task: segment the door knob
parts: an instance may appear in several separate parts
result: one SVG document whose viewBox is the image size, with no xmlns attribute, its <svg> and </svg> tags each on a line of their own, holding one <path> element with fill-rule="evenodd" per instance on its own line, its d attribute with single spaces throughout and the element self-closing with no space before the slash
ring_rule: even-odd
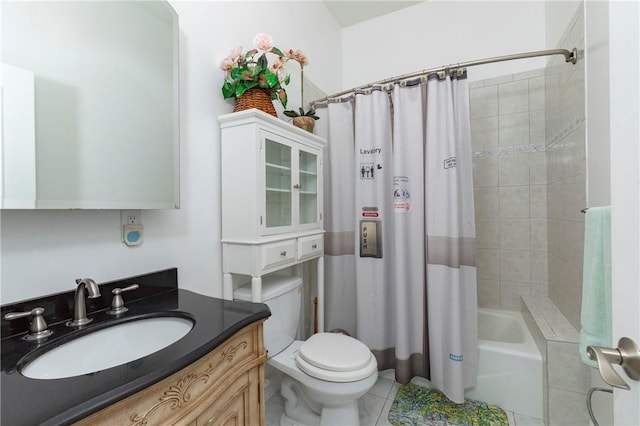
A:
<svg viewBox="0 0 640 426">
<path fill-rule="evenodd" d="M 618 374 L 613 368 L 611 364 L 614 363 L 622 366 L 624 370 L 630 378 L 637 381 L 640 380 L 640 350 L 634 341 L 627 337 L 623 337 L 619 340 L 617 348 L 608 348 L 596 346 L 587 346 L 587 354 L 589 359 L 597 361 L 600 374 L 603 380 L 607 383 L 612 386 L 629 390 L 629 386 Z"/>
</svg>

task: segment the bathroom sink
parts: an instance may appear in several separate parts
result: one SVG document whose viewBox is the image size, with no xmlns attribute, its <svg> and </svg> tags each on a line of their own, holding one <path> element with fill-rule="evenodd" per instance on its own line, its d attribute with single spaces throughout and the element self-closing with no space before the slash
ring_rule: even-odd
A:
<svg viewBox="0 0 640 426">
<path fill-rule="evenodd" d="M 194 322 L 184 317 L 166 316 L 140 319 L 135 321 L 123 323 L 94 331 L 72 340 L 42 354 L 19 369 L 23 376 L 36 379 L 54 379 L 78 376 L 92 373 L 127 363 L 141 358 L 163 349 L 182 338 L 193 328 Z"/>
</svg>

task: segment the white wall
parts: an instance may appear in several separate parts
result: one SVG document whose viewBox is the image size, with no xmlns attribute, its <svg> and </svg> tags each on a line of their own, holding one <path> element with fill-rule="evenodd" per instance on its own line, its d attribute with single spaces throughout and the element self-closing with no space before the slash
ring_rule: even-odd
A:
<svg viewBox="0 0 640 426">
<path fill-rule="evenodd" d="M 545 2 L 546 42 L 547 49 L 558 48 L 561 39 L 565 33 L 568 24 L 573 17 L 578 7 L 584 1 L 580 0 L 545 0 Z M 564 48 L 570 49 L 575 46 L 561 46 Z"/>
<path fill-rule="evenodd" d="M 310 62 L 304 75 L 330 94 L 340 89 L 340 29 L 326 8 L 320 2 L 192 2 L 176 1 L 171 3 L 180 17 L 181 93 L 181 209 L 174 211 L 143 211 L 142 218 L 145 229 L 145 242 L 139 247 L 129 248 L 120 242 L 120 211 L 0 211 L 0 302 L 4 303 L 74 289 L 74 278 L 91 277 L 101 282 L 176 266 L 179 270 L 180 286 L 206 295 L 221 296 L 221 284 L 219 140 L 218 116 L 232 111 L 232 103 L 223 100 L 220 92 L 223 76 L 218 63 L 234 47 L 241 45 L 247 50 L 251 47 L 254 33 L 265 32 L 273 36 L 276 45 L 282 49 L 300 48 L 308 55 Z M 291 107 L 297 107 L 296 101 L 299 97 L 299 75 L 296 68 L 292 68 L 292 82 L 289 88 Z"/>
<path fill-rule="evenodd" d="M 417 5 L 405 8 L 391 14 L 348 27 L 343 30 L 343 72 L 342 83 L 345 90 L 368 83 L 403 74 L 454 63 L 518 53 L 545 49 L 545 11 L 544 2 L 533 1 L 499 2 L 473 1 L 426 1 Z M 472 67 L 468 74 L 470 81 L 479 80 L 536 69 L 543 68 L 546 62 L 545 58 L 535 58 Z"/>
<path fill-rule="evenodd" d="M 610 138 L 609 65 L 609 3 L 602 1 L 585 1 L 585 57 L 586 113 L 587 129 L 586 133 L 587 153 L 587 206 L 602 206 L 611 204 L 610 189 Z"/>
</svg>

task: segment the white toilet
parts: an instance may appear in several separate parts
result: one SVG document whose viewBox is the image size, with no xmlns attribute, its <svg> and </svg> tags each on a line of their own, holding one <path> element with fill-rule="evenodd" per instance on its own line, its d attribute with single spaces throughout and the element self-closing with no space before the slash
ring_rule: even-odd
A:
<svg viewBox="0 0 640 426">
<path fill-rule="evenodd" d="M 376 359 L 368 348 L 361 342 L 346 335 L 334 333 L 317 333 L 305 341 L 294 341 L 298 328 L 302 290 L 302 279 L 298 277 L 280 276 L 267 276 L 262 279 L 262 298 L 271 310 L 271 316 L 264 324 L 264 340 L 268 355 L 267 364 L 285 374 L 281 387 L 281 393 L 285 400 L 285 411 L 281 418 L 281 425 L 359 425 L 358 399 L 370 390 L 376 382 L 378 376 Z M 241 300 L 251 300 L 251 289 L 249 285 L 234 290 L 234 298 Z"/>
</svg>

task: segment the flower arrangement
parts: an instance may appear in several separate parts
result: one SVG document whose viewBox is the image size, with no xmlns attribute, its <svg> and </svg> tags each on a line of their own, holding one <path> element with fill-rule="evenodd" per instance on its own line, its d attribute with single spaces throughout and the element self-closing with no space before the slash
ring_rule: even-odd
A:
<svg viewBox="0 0 640 426">
<path fill-rule="evenodd" d="M 272 100 L 279 100 L 285 109 L 287 104 L 287 94 L 284 86 L 290 83 L 290 75 L 285 73 L 284 66 L 289 60 L 294 60 L 303 65 L 307 63 L 306 56 L 299 50 L 288 50 L 286 54 L 274 45 L 272 38 L 268 34 L 260 33 L 253 38 L 255 48 L 242 54 L 242 47 L 235 48 L 221 63 L 220 67 L 225 73 L 225 78 L 222 88 L 222 93 L 225 100 L 233 97 L 238 98 L 248 90 L 254 88 L 263 88 L 269 92 Z M 267 57 L 268 53 L 276 56 L 275 60 L 270 66 Z"/>
<path fill-rule="evenodd" d="M 289 55 L 294 59 L 300 64 L 300 73 L 301 99 L 301 103 L 302 107 L 299 108 L 299 111 L 291 110 L 285 110 L 284 113 L 287 116 L 292 118 L 301 117 L 309 117 L 314 119 L 312 120 L 317 120 L 320 118 L 315 115 L 315 110 L 311 108 L 305 112 L 304 107 L 304 66 L 308 65 L 308 61 L 306 57 L 303 53 L 299 51 L 294 52 L 289 50 Z"/>
</svg>

